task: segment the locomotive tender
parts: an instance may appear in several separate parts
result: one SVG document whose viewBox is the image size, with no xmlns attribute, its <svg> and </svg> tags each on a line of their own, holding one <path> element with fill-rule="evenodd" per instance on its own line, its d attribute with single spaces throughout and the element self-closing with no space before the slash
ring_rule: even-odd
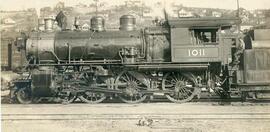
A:
<svg viewBox="0 0 270 132">
<path fill-rule="evenodd" d="M 270 74 L 269 60 L 270 50 L 261 49 L 260 53 L 264 53 L 264 61 L 268 62 L 263 65 L 264 71 L 259 73 L 254 70 L 261 70 L 246 65 L 252 65 L 250 58 L 256 59 L 255 50 L 245 51 L 241 48 L 241 41 L 239 41 L 239 35 L 230 33 L 231 26 L 238 23 L 238 19 L 230 18 L 178 18 L 165 21 L 162 25 L 158 26 L 141 29 L 136 29 L 136 21 L 134 17 L 130 15 L 125 15 L 120 18 L 120 26 L 119 30 L 105 30 L 104 25 L 104 18 L 96 16 L 91 19 L 91 30 L 87 31 L 77 30 L 71 30 L 53 31 L 50 24 L 54 20 L 49 20 L 45 21 L 45 31 L 40 31 L 32 32 L 28 38 L 24 37 L 17 38 L 17 44 L 20 48 L 25 50 L 28 62 L 21 79 L 15 80 L 14 85 L 12 89 L 11 96 L 21 103 L 29 103 L 43 98 L 52 99 L 56 98 L 67 103 L 73 102 L 77 98 L 86 103 L 97 103 L 101 102 L 107 98 L 118 98 L 127 103 L 136 103 L 144 101 L 147 97 L 166 96 L 171 102 L 181 103 L 189 101 L 196 97 L 200 98 L 200 93 L 204 91 L 217 94 L 224 98 L 228 98 L 233 92 L 240 93 L 244 99 L 248 95 L 263 91 L 265 92 L 269 91 Z M 253 78 L 252 87 L 249 87 L 250 76 L 254 73 L 264 75 L 264 77 L 257 80 Z M 240 63 L 243 56 L 246 60 L 247 64 Z M 256 89 L 252 89 L 255 85 Z"/>
</svg>

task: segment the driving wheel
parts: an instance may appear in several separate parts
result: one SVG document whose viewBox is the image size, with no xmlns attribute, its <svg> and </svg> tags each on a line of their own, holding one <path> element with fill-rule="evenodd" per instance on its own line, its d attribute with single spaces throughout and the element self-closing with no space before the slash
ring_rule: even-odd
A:
<svg viewBox="0 0 270 132">
<path fill-rule="evenodd" d="M 170 93 L 164 95 L 171 101 L 177 103 L 182 103 L 187 102 L 193 99 L 197 92 L 196 91 L 196 79 L 193 78 L 191 73 L 187 74 L 183 74 L 171 72 L 164 75 L 162 82 L 162 89 L 168 91 L 170 91 Z"/>
<path fill-rule="evenodd" d="M 119 94 L 119 98 L 124 102 L 129 103 L 139 103 L 145 100 L 147 96 L 141 91 L 146 90 L 147 90 L 147 86 L 146 86 L 137 79 L 133 73 L 135 72 L 122 71 L 118 76 L 115 82 L 115 88 L 122 91 L 123 93 L 124 94 Z"/>
</svg>

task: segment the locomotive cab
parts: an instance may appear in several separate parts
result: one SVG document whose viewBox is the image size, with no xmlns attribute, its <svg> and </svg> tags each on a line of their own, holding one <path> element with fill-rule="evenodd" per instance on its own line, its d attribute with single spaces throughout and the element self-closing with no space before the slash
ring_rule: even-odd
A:
<svg viewBox="0 0 270 132">
<path fill-rule="evenodd" d="M 169 20 L 171 39 L 171 51 L 172 55 L 171 56 L 172 62 L 180 62 L 184 63 L 189 62 L 221 62 L 224 64 L 230 63 L 227 58 L 232 58 L 229 50 L 231 48 L 231 44 L 233 43 L 231 38 L 227 39 L 224 35 L 221 34 L 221 31 L 230 28 L 232 24 L 236 24 L 238 21 L 238 19 L 211 18 L 179 18 L 170 20 Z"/>
</svg>

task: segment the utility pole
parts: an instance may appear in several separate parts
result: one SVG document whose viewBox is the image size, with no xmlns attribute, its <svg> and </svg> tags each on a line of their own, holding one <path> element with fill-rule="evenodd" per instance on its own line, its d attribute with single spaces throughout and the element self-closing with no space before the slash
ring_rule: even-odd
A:
<svg viewBox="0 0 270 132">
<path fill-rule="evenodd" d="M 98 14 L 98 4 L 99 0 L 94 0 L 96 5 L 95 4 L 96 8 L 96 9 L 95 13 L 97 17 Z"/>
<path fill-rule="evenodd" d="M 239 21 L 241 21 L 240 14 L 239 0 L 237 0 L 237 17 Z M 239 22 L 237 27 L 238 29 L 238 33 L 240 33 L 240 28 L 241 30 L 240 26 L 240 22 Z"/>
<path fill-rule="evenodd" d="M 240 18 L 240 11 L 239 8 L 240 10 L 239 4 L 239 0 L 237 0 L 237 17 Z"/>
<path fill-rule="evenodd" d="M 141 1 L 141 20 L 143 17 L 144 9 L 144 5 L 142 0 Z"/>
</svg>

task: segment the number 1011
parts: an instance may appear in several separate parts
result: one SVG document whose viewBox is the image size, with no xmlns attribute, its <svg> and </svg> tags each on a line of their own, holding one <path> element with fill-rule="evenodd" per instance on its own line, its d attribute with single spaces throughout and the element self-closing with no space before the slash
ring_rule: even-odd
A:
<svg viewBox="0 0 270 132">
<path fill-rule="evenodd" d="M 205 56 L 205 50 L 203 49 L 188 49 L 188 56 Z"/>
</svg>

